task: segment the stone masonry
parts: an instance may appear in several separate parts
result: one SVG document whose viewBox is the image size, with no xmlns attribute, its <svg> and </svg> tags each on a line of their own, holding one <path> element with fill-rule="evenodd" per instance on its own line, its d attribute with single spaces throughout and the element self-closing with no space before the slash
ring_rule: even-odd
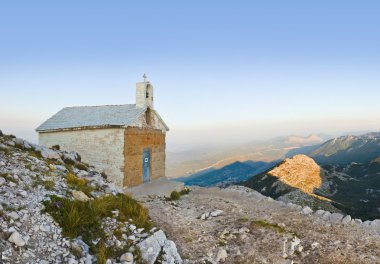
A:
<svg viewBox="0 0 380 264">
<path fill-rule="evenodd" d="M 165 135 L 161 130 L 147 129 L 127 128 L 124 135 L 125 137 L 124 143 L 125 147 L 124 156 L 125 160 L 124 167 L 125 168 L 124 175 L 124 180 L 123 184 L 128 187 L 137 185 L 143 183 L 142 174 L 142 155 L 144 148 L 150 147 L 151 151 L 151 174 L 150 179 L 153 180 L 165 176 Z"/>
<path fill-rule="evenodd" d="M 108 129 L 87 129 L 63 131 L 39 133 L 39 140 L 40 144 L 46 147 L 51 147 L 54 145 L 59 145 L 62 150 L 79 152 L 83 161 L 91 164 L 98 170 L 107 174 L 118 186 L 122 186 L 122 180 L 124 176 L 124 155 L 124 129 L 120 128 L 112 128 Z"/>
</svg>

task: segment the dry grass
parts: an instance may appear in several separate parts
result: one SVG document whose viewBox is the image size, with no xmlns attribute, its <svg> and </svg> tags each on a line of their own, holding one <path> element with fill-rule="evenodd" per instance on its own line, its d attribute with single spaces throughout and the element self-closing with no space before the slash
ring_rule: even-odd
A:
<svg viewBox="0 0 380 264">
<path fill-rule="evenodd" d="M 6 181 L 16 183 L 17 185 L 18 181 L 12 177 L 7 173 L 1 173 L 0 176 L 1 177 L 5 179 Z"/>
<path fill-rule="evenodd" d="M 100 197 L 87 202 L 83 202 L 55 196 L 51 196 L 49 201 L 44 202 L 45 208 L 45 212 L 49 213 L 61 227 L 65 236 L 72 238 L 82 236 L 83 240 L 89 245 L 92 253 L 97 255 L 98 259 L 98 263 L 105 263 L 106 259 L 119 253 L 114 250 L 105 246 L 105 233 L 101 226 L 101 222 L 103 218 L 112 216 L 112 211 L 119 210 L 118 220 L 122 222 L 131 219 L 136 226 L 145 228 L 147 230 L 151 228 L 152 224 L 149 218 L 148 211 L 135 200 L 123 194 L 113 195 Z M 91 241 L 100 238 L 101 240 L 97 245 L 93 245 Z"/>
<path fill-rule="evenodd" d="M 284 233 L 286 232 L 285 228 L 278 226 L 280 225 L 270 223 L 266 221 L 262 220 L 255 220 L 251 222 L 251 227 L 260 227 L 273 230 L 279 233 Z"/>
<path fill-rule="evenodd" d="M 66 177 L 67 183 L 69 188 L 81 191 L 87 195 L 87 196 L 91 196 L 91 192 L 94 191 L 94 190 L 95 189 L 88 185 L 88 181 L 85 179 L 80 178 L 78 177 L 74 174 L 70 172 L 68 172 Z"/>
</svg>

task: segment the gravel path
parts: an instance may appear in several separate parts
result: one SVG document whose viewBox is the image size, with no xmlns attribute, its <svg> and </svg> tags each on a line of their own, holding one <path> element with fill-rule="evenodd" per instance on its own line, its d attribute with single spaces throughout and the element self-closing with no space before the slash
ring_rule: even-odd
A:
<svg viewBox="0 0 380 264">
<path fill-rule="evenodd" d="M 234 187 L 226 189 L 193 187 L 190 194 L 182 196 L 178 202 L 170 202 L 160 198 L 151 199 L 144 204 L 149 209 L 152 218 L 167 234 L 176 243 L 179 250 L 186 263 L 295 263 L 380 263 L 380 236 L 372 229 L 362 224 L 351 222 L 345 225 L 340 222 L 335 224 L 315 214 L 307 215 L 300 214 L 300 209 L 271 199 L 244 187 Z M 204 220 L 200 219 L 201 214 L 222 209 L 222 215 Z"/>
</svg>

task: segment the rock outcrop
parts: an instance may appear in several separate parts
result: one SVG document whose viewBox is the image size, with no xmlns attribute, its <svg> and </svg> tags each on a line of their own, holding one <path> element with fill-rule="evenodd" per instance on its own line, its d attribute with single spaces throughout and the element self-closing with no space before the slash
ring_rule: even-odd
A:
<svg viewBox="0 0 380 264">
<path fill-rule="evenodd" d="M 288 186 L 299 189 L 304 192 L 309 194 L 313 193 L 314 189 L 320 188 L 322 184 L 321 169 L 319 165 L 312 159 L 304 155 L 297 155 L 291 158 L 286 159 L 279 165 L 274 168 L 267 173 L 269 175 L 278 178 L 278 180 Z"/>
<path fill-rule="evenodd" d="M 330 188 L 327 182 L 326 183 L 325 171 L 311 158 L 305 155 L 297 155 L 293 157 L 286 159 L 268 171 L 262 174 L 253 177 L 244 183 L 245 186 L 252 188 L 267 196 L 286 202 L 291 202 L 305 206 L 306 205 L 314 209 L 323 209 L 335 212 L 340 211 L 332 205 L 330 199 L 324 196 L 320 195 L 320 191 Z"/>
<path fill-rule="evenodd" d="M 0 241 L 1 263 L 68 263 L 72 264 L 81 263 L 119 263 L 128 264 L 161 261 L 158 263 L 175 264 L 181 264 L 182 260 L 173 242 L 167 239 L 163 231 L 153 226 L 148 217 L 145 208 L 126 195 L 122 189 L 118 189 L 91 166 L 81 162 L 80 156 L 74 152 L 65 152 L 42 147 L 12 136 L 4 135 L 0 132 Z M 145 245 L 160 234 L 160 244 L 153 248 Z"/>
</svg>

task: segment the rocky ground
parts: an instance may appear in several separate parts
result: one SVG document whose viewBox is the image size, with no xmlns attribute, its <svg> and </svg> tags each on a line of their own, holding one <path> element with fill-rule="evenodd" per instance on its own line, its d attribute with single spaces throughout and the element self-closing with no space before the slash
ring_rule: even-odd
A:
<svg viewBox="0 0 380 264">
<path fill-rule="evenodd" d="M 4 135 L 0 134 L 0 263 L 94 263 L 121 264 L 144 263 L 154 264 L 243 263 L 287 263 L 380 263 L 380 220 L 362 222 L 347 215 L 320 210 L 314 211 L 310 208 L 275 200 L 246 187 L 234 186 L 225 189 L 192 187 L 190 193 L 181 195 L 180 199 L 175 201 L 159 196 L 139 197 L 150 213 L 127 196 L 92 167 L 82 162 L 78 153 L 43 148 L 14 137 Z"/>
<path fill-rule="evenodd" d="M 193 187 L 191 192 L 175 202 L 158 197 L 150 197 L 145 204 L 155 222 L 174 240 L 185 263 L 285 263 L 374 263 L 380 263 L 380 220 L 363 222 L 338 213 L 331 213 L 320 210 L 314 212 L 309 208 L 274 200 L 246 187 L 232 186 L 226 189 Z"/>
<path fill-rule="evenodd" d="M 21 139 L 10 136 L 4 135 L 0 133 L 0 263 L 68 263 L 72 264 L 81 263 L 121 263 L 125 264 L 140 263 L 157 263 L 180 264 L 182 261 L 173 242 L 167 239 L 165 233 L 152 225 L 144 217 L 145 210 L 133 200 L 123 194 L 123 190 L 117 188 L 92 167 L 80 161 L 80 156 L 74 152 L 69 153 L 45 148 L 31 144 Z M 110 208 L 110 206 L 118 206 L 118 201 L 125 202 L 132 208 L 129 212 L 124 206 L 117 210 L 102 212 L 100 208 Z M 145 226 L 150 225 L 149 230 L 143 228 L 140 219 L 144 219 Z"/>
</svg>

